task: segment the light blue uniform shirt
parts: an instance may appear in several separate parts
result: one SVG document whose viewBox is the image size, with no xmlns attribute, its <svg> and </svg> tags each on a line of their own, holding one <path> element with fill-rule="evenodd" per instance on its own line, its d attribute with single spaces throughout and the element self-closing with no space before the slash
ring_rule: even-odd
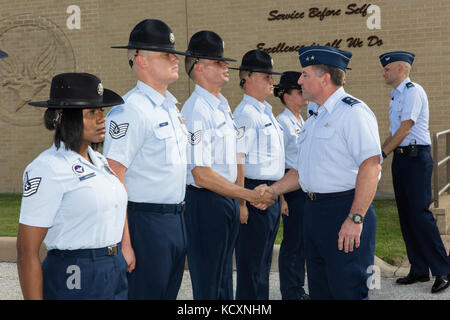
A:
<svg viewBox="0 0 450 320">
<path fill-rule="evenodd" d="M 345 92 L 342 86 L 329 97 L 325 103 L 317 109 L 318 115 L 310 117 L 305 123 L 299 139 L 299 156 L 297 162 L 297 168 L 299 176 L 299 184 L 305 192 L 324 193 L 340 192 L 354 189 L 359 168 L 363 161 L 373 156 L 381 154 L 381 148 L 377 122 L 374 114 L 364 102 L 357 100 Z"/>
<path fill-rule="evenodd" d="M 427 95 L 422 87 L 418 84 L 410 81 L 410 78 L 406 78 L 400 85 L 391 92 L 392 99 L 390 103 L 389 117 L 390 121 L 390 129 L 392 137 L 398 129 L 403 121 L 411 120 L 415 122 L 411 128 L 410 132 L 400 144 L 400 146 L 407 146 L 411 144 L 426 145 L 431 145 L 431 140 L 429 130 L 429 108 Z"/>
<path fill-rule="evenodd" d="M 186 155 L 188 134 L 182 117 L 176 106 L 177 100 L 167 90 L 164 97 L 151 87 L 138 80 L 137 86 L 127 93 L 123 98 L 125 104 L 114 107 L 108 114 L 106 120 L 106 127 L 109 132 L 105 137 L 104 148 L 104 157 L 117 161 L 127 168 L 125 175 L 125 183 L 130 201 L 139 202 L 165 204 L 174 204 L 182 202 L 185 196 L 186 172 Z"/>
<path fill-rule="evenodd" d="M 237 177 L 237 133 L 230 107 L 226 98 L 220 93 L 218 98 L 205 89 L 196 84 L 195 89 L 183 106 L 181 113 L 185 119 L 187 128 L 190 134 L 188 146 L 188 165 L 187 184 L 199 187 L 195 182 L 191 171 L 197 166 L 204 167 L 209 167 L 229 181 L 235 184 Z"/>
<path fill-rule="evenodd" d="M 242 149 L 246 155 L 244 168 L 245 172 L 245 177 L 252 179 L 263 180 L 270 180 L 275 181 L 281 179 L 284 175 L 285 165 L 284 141 L 282 129 L 272 112 L 272 108 L 270 104 L 266 102 L 262 103 L 256 99 L 248 95 L 244 94 L 243 99 L 234 111 L 235 121 L 239 131 L 243 132 L 244 136 L 242 143 Z"/>
<path fill-rule="evenodd" d="M 127 205 L 127 194 L 123 185 L 110 169 L 106 160 L 100 153 L 94 151 L 89 147 L 88 152 L 93 164 L 74 151 L 66 150 L 62 143 L 58 150 L 54 145 L 42 153 L 28 165 L 24 172 L 23 179 L 23 196 L 21 206 L 19 223 L 36 227 L 48 228 L 44 241 L 48 249 L 70 250 L 106 247 L 120 242 L 122 237 Z"/>
<path fill-rule="evenodd" d="M 285 108 L 284 112 L 278 115 L 277 118 L 278 121 L 282 127 L 284 136 L 285 163 L 286 170 L 287 169 L 295 168 L 297 163 L 298 155 L 298 139 L 303 128 L 303 118 L 299 114 L 300 121 L 296 118 L 294 114 L 287 108 Z"/>
</svg>

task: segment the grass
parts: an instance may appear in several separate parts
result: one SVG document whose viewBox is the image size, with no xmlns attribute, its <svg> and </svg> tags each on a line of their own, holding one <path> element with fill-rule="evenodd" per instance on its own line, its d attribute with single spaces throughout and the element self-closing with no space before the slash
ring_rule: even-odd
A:
<svg viewBox="0 0 450 320">
<path fill-rule="evenodd" d="M 17 236 L 18 225 L 20 209 L 21 198 L 21 194 L 0 194 L 0 236 Z"/>
<path fill-rule="evenodd" d="M 375 200 L 374 204 L 377 215 L 377 229 L 375 255 L 392 265 L 400 265 L 402 261 L 406 259 L 406 250 L 401 233 L 396 206 L 394 200 Z M 16 236 L 20 209 L 21 194 L 0 194 L 0 236 Z M 282 219 L 275 243 L 281 245 L 283 229 Z"/>
</svg>

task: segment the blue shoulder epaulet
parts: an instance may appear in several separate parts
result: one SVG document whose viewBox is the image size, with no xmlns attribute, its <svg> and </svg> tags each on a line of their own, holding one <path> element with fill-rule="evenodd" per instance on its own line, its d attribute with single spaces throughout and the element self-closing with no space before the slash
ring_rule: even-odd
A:
<svg viewBox="0 0 450 320">
<path fill-rule="evenodd" d="M 407 84 L 406 82 L 406 86 L 408 89 L 414 87 L 414 84 L 412 82 L 408 82 Z"/>
<path fill-rule="evenodd" d="M 348 97 L 343 98 L 342 101 L 347 104 L 351 106 L 355 105 L 356 104 L 360 103 L 360 101 L 351 97 L 348 96 Z"/>
</svg>

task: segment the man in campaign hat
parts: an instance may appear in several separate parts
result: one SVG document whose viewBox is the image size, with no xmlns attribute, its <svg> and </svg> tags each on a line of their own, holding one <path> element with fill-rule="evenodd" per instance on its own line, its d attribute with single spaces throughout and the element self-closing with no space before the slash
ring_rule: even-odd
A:
<svg viewBox="0 0 450 320">
<path fill-rule="evenodd" d="M 432 293 L 440 292 L 449 286 L 448 275 L 450 271 L 450 266 L 438 228 L 429 207 L 432 199 L 431 188 L 431 179 L 433 164 L 430 152 L 429 113 L 428 98 L 422 86 L 410 80 L 409 75 L 415 57 L 413 53 L 401 51 L 383 53 L 379 58 L 383 68 L 382 74 L 386 84 L 392 87 L 389 115 L 391 135 L 387 138 L 382 147 L 384 159 L 392 152 L 394 153 L 392 165 L 392 177 L 402 233 L 406 245 L 408 257 L 411 267 L 409 274 L 405 277 L 397 279 L 397 283 L 406 285 L 412 283 L 429 281 L 429 268 L 436 279 L 431 289 Z"/>
<path fill-rule="evenodd" d="M 166 88 L 178 79 L 178 66 L 179 60 L 176 54 L 185 54 L 174 49 L 175 37 L 168 25 L 162 21 L 154 19 L 146 19 L 137 24 L 131 32 L 128 45 L 113 48 L 128 49 L 128 63 L 138 78 L 137 85 L 124 96 L 125 103 L 112 109 L 108 115 L 106 123 L 109 133 L 105 138 L 104 153 L 113 169 L 125 185 L 128 193 L 128 222 L 125 226 L 122 249 L 129 265 L 129 299 L 176 299 L 181 283 L 184 270 L 186 243 L 184 233 L 184 204 L 186 177 L 186 159 L 187 131 L 183 119 L 176 106 L 177 100 Z"/>
<path fill-rule="evenodd" d="M 277 195 L 301 188 L 308 194 L 304 209 L 305 245 L 310 299 L 368 299 L 368 287 L 367 282 L 374 259 L 376 217 L 372 201 L 375 194 L 381 168 L 380 164 L 381 152 L 377 122 L 375 116 L 366 104 L 345 92 L 343 86 L 346 69 L 352 53 L 327 46 L 311 46 L 299 49 L 299 59 L 303 68 L 299 83 L 302 88 L 303 97 L 318 104 L 317 114 L 311 116 L 305 124 L 299 138 L 299 154 L 296 168 L 290 170 L 284 178 L 270 187 L 270 192 Z"/>
<path fill-rule="evenodd" d="M 239 69 L 240 85 L 244 91 L 243 99 L 235 111 L 236 124 L 243 137 L 241 143 L 243 147 L 240 151 L 244 160 L 243 164 L 238 165 L 245 178 L 242 182 L 246 188 L 252 189 L 262 184 L 269 185 L 283 177 L 285 168 L 284 142 L 282 129 L 272 112 L 272 107 L 265 99 L 273 94 L 274 83 L 272 74 L 281 74 L 273 71 L 273 60 L 267 52 L 260 50 L 250 50 L 243 57 Z M 281 210 L 279 197 L 274 204 L 267 207 L 266 211 L 259 210 L 243 201 L 239 202 L 241 222 L 236 250 L 237 278 L 236 298 L 242 300 L 267 300 L 269 292 L 269 277 L 274 243 L 278 229 Z"/>
<path fill-rule="evenodd" d="M 190 137 L 188 147 L 189 158 L 186 199 L 186 226 L 188 246 L 187 253 L 193 289 L 194 299 L 233 299 L 232 262 L 233 253 L 239 228 L 239 209 L 237 199 L 259 202 L 263 200 L 258 191 L 245 189 L 235 183 L 239 177 L 237 170 L 237 143 L 242 137 L 238 135 L 231 110 L 227 100 L 221 93 L 221 89 L 229 80 L 228 62 L 237 60 L 223 57 L 224 43 L 220 36 L 212 31 L 204 30 L 196 33 L 191 37 L 186 53 L 185 64 L 186 72 L 196 85 L 192 94 L 183 106 L 182 111 Z"/>
</svg>

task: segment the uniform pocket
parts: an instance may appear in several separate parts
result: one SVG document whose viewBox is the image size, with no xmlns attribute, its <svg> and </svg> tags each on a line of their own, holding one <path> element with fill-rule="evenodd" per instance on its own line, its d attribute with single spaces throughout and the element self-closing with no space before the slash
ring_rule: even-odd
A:
<svg viewBox="0 0 450 320">
<path fill-rule="evenodd" d="M 335 129 L 334 128 L 324 127 L 316 131 L 314 136 L 321 139 L 328 139 L 332 137 L 335 133 Z"/>
<path fill-rule="evenodd" d="M 155 131 L 155 135 L 157 138 L 162 140 L 165 139 L 174 137 L 174 132 L 168 122 L 167 125 L 161 126 L 156 127 L 154 131 Z"/>
</svg>

